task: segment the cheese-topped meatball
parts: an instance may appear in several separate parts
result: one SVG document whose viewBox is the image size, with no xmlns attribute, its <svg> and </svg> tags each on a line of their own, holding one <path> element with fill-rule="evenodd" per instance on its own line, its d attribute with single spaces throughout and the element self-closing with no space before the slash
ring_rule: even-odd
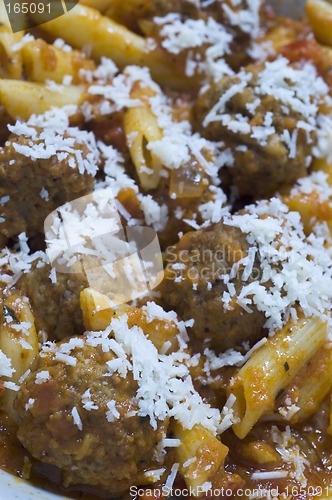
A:
<svg viewBox="0 0 332 500">
<path fill-rule="evenodd" d="M 228 289 L 223 276 L 229 274 L 234 264 L 247 256 L 249 245 L 244 234 L 238 229 L 219 223 L 209 228 L 187 233 L 180 239 L 179 243 L 168 250 L 165 277 L 162 286 L 163 297 L 169 305 L 175 309 L 183 319 L 194 319 L 193 333 L 206 347 L 210 346 L 217 351 L 223 351 L 230 348 L 241 349 L 243 342 L 248 341 L 252 344 L 262 336 L 262 329 L 265 322 L 264 314 L 255 309 L 249 315 L 236 301 L 236 297 L 226 308 L 222 299 L 224 294 Z M 236 274 L 235 298 L 241 289 L 244 266 L 240 264 Z M 249 282 L 253 281 L 259 277 L 259 266 L 256 260 Z"/>
<path fill-rule="evenodd" d="M 135 399 L 137 388 L 131 370 L 124 376 L 111 367 L 113 360 L 118 359 L 112 350 L 103 349 L 103 345 L 89 344 L 79 337 L 72 337 L 69 343 L 64 342 L 52 345 L 58 354 L 48 353 L 40 358 L 35 369 L 26 379 L 20 389 L 16 401 L 19 422 L 18 437 L 22 444 L 35 458 L 58 467 L 62 474 L 62 482 L 65 486 L 84 485 L 113 497 L 121 496 L 131 485 L 138 484 L 140 475 L 153 463 L 156 447 L 163 435 L 161 424 L 156 430 L 151 426 L 149 418 L 142 418 L 137 415 L 137 403 Z"/>
<path fill-rule="evenodd" d="M 16 133 L 11 135 L 4 148 L 0 149 L 0 242 L 3 246 L 8 239 L 25 231 L 29 237 L 43 232 L 45 219 L 49 213 L 65 203 L 92 192 L 94 184 L 94 175 L 97 169 L 97 154 L 94 140 L 87 132 L 83 132 L 73 127 L 63 126 L 56 132 L 56 125 L 52 125 L 55 130 L 27 125 L 21 127 L 16 124 L 15 129 Z"/>
<path fill-rule="evenodd" d="M 231 167 L 221 170 L 222 178 L 236 187 L 240 195 L 251 195 L 256 198 L 269 196 L 286 186 L 291 186 L 299 178 L 305 176 L 312 159 L 313 148 L 317 141 L 316 130 L 319 104 L 327 90 L 327 86 L 311 64 L 298 68 L 293 67 L 284 57 L 270 63 L 251 65 L 234 76 L 226 76 L 219 82 L 208 87 L 199 97 L 196 107 L 196 121 L 198 129 L 206 138 L 224 143 L 233 159 Z"/>
</svg>

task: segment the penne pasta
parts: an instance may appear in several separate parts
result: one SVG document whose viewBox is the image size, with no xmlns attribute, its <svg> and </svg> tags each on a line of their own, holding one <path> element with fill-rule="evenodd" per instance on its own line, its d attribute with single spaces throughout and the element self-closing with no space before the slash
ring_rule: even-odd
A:
<svg viewBox="0 0 332 500">
<path fill-rule="evenodd" d="M 44 83 L 48 79 L 60 84 L 63 83 L 65 77 L 71 77 L 71 83 L 77 84 L 83 81 L 80 75 L 80 70 L 93 70 L 95 66 L 93 61 L 86 59 L 80 52 L 75 50 L 68 52 L 47 43 L 41 39 L 37 39 L 24 45 L 22 49 L 22 54 L 25 72 L 29 81 Z"/>
<path fill-rule="evenodd" d="M 277 26 L 270 30 L 261 40 L 264 43 L 268 43 L 272 45 L 273 49 L 277 52 L 282 50 L 282 48 L 296 40 L 296 34 L 295 30 L 288 26 Z"/>
<path fill-rule="evenodd" d="M 57 473 L 57 492 L 74 491 L 80 496 L 142 499 L 167 497 L 214 498 L 330 498 L 332 421 L 332 346 L 330 328 L 332 313 L 332 0 L 306 0 L 308 18 L 281 18 L 265 0 L 81 0 L 32 3 L 6 0 L 0 4 L 0 92 L 2 163 L 0 167 L 0 439 L 3 468 L 22 476 Z M 6 497 L 0 483 L 0 498 Z"/>
<path fill-rule="evenodd" d="M 84 325 L 87 330 L 95 331 L 104 330 L 110 323 L 113 317 L 114 317 L 121 312 L 127 312 L 127 306 L 118 306 L 122 309 L 114 309 L 109 298 L 106 296 L 91 288 L 85 288 L 80 294 L 80 304 L 83 316 Z"/>
<path fill-rule="evenodd" d="M 307 15 L 314 32 L 315 36 L 319 42 L 327 45 L 332 46 L 332 8 L 331 4 L 327 1 L 323 0 L 307 0 L 306 5 L 306 9 Z"/>
<path fill-rule="evenodd" d="M 34 318 L 27 299 L 16 292 L 15 292 L 4 300 L 1 307 L 0 338 L 0 349 L 11 361 L 12 368 L 15 370 L 10 381 L 17 385 L 20 379 L 27 371 L 31 366 L 38 353 L 38 340 L 34 324 Z M 16 392 L 10 389 L 6 389 L 0 400 L 0 405 L 11 416 L 15 417 L 15 411 L 13 407 L 13 402 L 15 398 Z"/>
<path fill-rule="evenodd" d="M 10 29 L 4 25 L 0 27 L 0 78 L 21 79 L 23 75 L 23 62 L 21 53 L 18 48 L 23 36 L 22 33 L 12 33 Z"/>
<path fill-rule="evenodd" d="M 180 89 L 188 89 L 197 85 L 193 79 L 184 76 L 182 65 L 173 60 L 161 49 L 151 49 L 150 41 L 130 31 L 125 27 L 100 14 L 97 10 L 81 5 L 77 5 L 64 16 L 43 24 L 43 29 L 54 36 L 61 37 L 72 46 L 82 49 L 88 46 L 92 57 L 98 59 L 103 56 L 111 58 L 120 68 L 130 65 L 144 65 L 149 68 L 154 79 L 158 82 L 165 83 L 169 86 Z M 74 24 L 76 29 L 71 29 Z"/>
<path fill-rule="evenodd" d="M 300 213 L 302 222 L 304 227 L 305 233 L 309 235 L 312 231 L 313 227 L 318 221 L 321 222 L 326 221 L 331 231 L 332 229 L 332 205 L 330 200 L 322 201 L 321 202 L 319 193 L 314 191 L 309 194 L 300 193 L 292 196 L 285 196 L 282 201 L 288 206 L 291 211 L 296 211 Z"/>
<path fill-rule="evenodd" d="M 296 324 L 290 322 L 280 331 L 272 337 L 258 350 L 254 352 L 250 358 L 234 378 L 229 390 L 236 398 L 234 405 L 234 417 L 240 421 L 233 425 L 234 432 L 241 439 L 247 435 L 254 425 L 262 416 L 273 412 L 275 401 L 280 391 L 284 391 L 294 377 L 304 365 L 323 345 L 326 340 L 327 330 L 327 324 L 318 318 L 300 318 Z"/>
<path fill-rule="evenodd" d="M 315 158 L 313 162 L 313 166 L 312 167 L 313 171 L 321 171 L 325 172 L 328 176 L 328 181 L 331 186 L 332 184 L 332 166 L 324 157 L 323 159 Z"/>
<path fill-rule="evenodd" d="M 149 143 L 162 139 L 162 132 L 158 124 L 156 116 L 152 112 L 149 106 L 144 99 L 144 94 L 148 89 L 133 89 L 131 98 L 142 99 L 142 105 L 137 107 L 129 108 L 125 111 L 123 120 L 125 133 L 130 154 L 140 181 L 141 186 L 145 189 L 153 189 L 158 186 L 160 179 L 160 173 L 162 166 L 161 162 L 148 148 Z"/>
<path fill-rule="evenodd" d="M 292 400 L 292 393 L 296 395 L 294 402 L 296 409 L 295 415 L 287 419 L 292 423 L 297 423 L 306 420 L 317 411 L 325 398 L 332 388 L 332 346 L 328 344 L 317 351 L 317 352 L 299 372 L 292 382 L 287 391 L 283 397 L 283 401 L 286 402 L 285 406 L 287 411 L 287 399 Z"/>
<path fill-rule="evenodd" d="M 276 463 L 280 462 L 280 457 L 275 449 L 269 444 L 263 441 L 252 441 L 248 442 L 242 442 L 240 445 L 241 455 L 244 459 L 259 465 L 264 465 L 272 463 Z"/>
<path fill-rule="evenodd" d="M 209 431 L 200 425 L 196 426 L 192 430 L 185 429 L 178 423 L 174 423 L 174 436 L 182 442 L 175 450 L 176 458 L 180 465 L 180 471 L 185 481 L 188 488 L 190 488 L 194 496 L 200 496 L 204 493 L 201 488 L 206 483 L 210 482 L 220 469 L 223 468 L 225 459 L 228 453 L 228 448 L 222 443 Z"/>
<path fill-rule="evenodd" d="M 83 99 L 83 89 L 77 86 L 62 86 L 59 88 L 54 88 L 38 83 L 14 80 L 2 79 L 0 82 L 0 103 L 13 118 L 27 120 L 33 114 L 40 114 L 54 107 L 61 107 L 67 105 L 79 105 Z"/>
<path fill-rule="evenodd" d="M 147 314 L 140 308 L 125 304 L 115 307 L 107 296 L 100 293 L 90 288 L 85 288 L 80 295 L 80 301 L 85 327 L 89 330 L 95 331 L 104 330 L 108 326 L 113 318 L 123 314 L 127 314 L 129 326 L 137 325 L 141 327 L 145 334 L 160 352 L 167 341 L 169 344 L 169 350 L 177 348 L 177 336 L 179 332 L 176 324 L 166 319 L 162 320 L 156 319 L 148 322 Z"/>
</svg>

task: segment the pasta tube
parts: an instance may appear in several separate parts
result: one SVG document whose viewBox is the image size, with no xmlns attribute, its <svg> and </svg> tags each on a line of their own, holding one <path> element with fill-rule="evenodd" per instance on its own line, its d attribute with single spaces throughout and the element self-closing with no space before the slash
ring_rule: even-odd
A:
<svg viewBox="0 0 332 500">
<path fill-rule="evenodd" d="M 156 141 L 162 139 L 162 132 L 158 124 L 156 116 L 152 112 L 144 97 L 144 93 L 148 89 L 133 89 L 132 94 L 132 98 L 143 100 L 141 106 L 127 109 L 124 114 L 124 129 L 130 154 L 138 175 L 141 185 L 145 189 L 153 189 L 158 186 L 160 179 L 160 173 L 162 166 L 161 162 L 147 147 L 150 142 Z"/>
<path fill-rule="evenodd" d="M 80 87 L 72 86 L 63 86 L 59 89 L 53 89 L 42 84 L 22 81 L 2 79 L 0 82 L 0 103 L 13 118 L 27 120 L 33 114 L 41 114 L 53 107 L 62 107 L 66 105 L 79 105 L 83 99 L 83 91 Z"/>
<path fill-rule="evenodd" d="M 306 10 L 309 20 L 314 32 L 315 36 L 319 42 L 327 45 L 332 46 L 332 8 L 331 4 L 327 1 L 323 0 L 307 0 L 306 6 Z"/>
<path fill-rule="evenodd" d="M 84 323 L 85 327 L 89 330 L 95 331 L 104 330 L 110 323 L 113 318 L 123 314 L 127 314 L 129 327 L 136 325 L 142 328 L 145 334 L 160 352 L 167 342 L 170 350 L 174 349 L 178 346 L 177 337 L 179 333 L 177 325 L 173 322 L 166 319 L 161 320 L 155 319 L 148 321 L 147 314 L 143 309 L 123 304 L 115 308 L 108 297 L 90 288 L 82 290 L 80 296 L 80 300 Z"/>
<path fill-rule="evenodd" d="M 240 438 L 244 438 L 260 418 L 274 409 L 275 400 L 280 392 L 288 386 L 290 382 L 302 367 L 324 344 L 327 334 L 327 324 L 318 318 L 300 318 L 296 324 L 290 322 L 281 330 L 272 337 L 259 349 L 253 353 L 251 357 L 236 375 L 229 391 L 237 397 L 233 407 L 235 418 L 240 422 L 233 425 L 234 432 Z"/>
<path fill-rule="evenodd" d="M 332 229 L 332 205 L 329 200 L 323 201 L 320 200 L 320 196 L 318 192 L 313 192 L 309 194 L 305 194 L 301 193 L 293 196 L 285 196 L 282 201 L 288 206 L 291 211 L 296 211 L 300 213 L 305 232 L 308 236 L 312 231 L 313 227 L 317 222 L 317 220 L 321 222 L 326 221 L 331 231 Z"/>
<path fill-rule="evenodd" d="M 192 492 L 198 496 L 203 493 L 201 489 L 202 485 L 211 481 L 218 471 L 224 464 L 225 459 L 228 453 L 228 448 L 222 443 L 209 431 L 200 425 L 195 426 L 192 430 L 184 429 L 177 421 L 174 425 L 174 436 L 182 442 L 175 450 L 177 460 L 180 464 L 180 470 L 181 474 L 185 480 L 187 487 L 191 488 Z"/>
<path fill-rule="evenodd" d="M 65 77 L 71 77 L 73 83 L 77 84 L 82 80 L 79 75 L 80 69 L 93 70 L 95 66 L 93 62 L 84 58 L 83 54 L 75 50 L 68 52 L 47 43 L 41 39 L 28 42 L 22 49 L 22 53 L 24 64 L 25 72 L 27 76 L 28 80 L 36 82 L 44 82 L 47 80 L 51 80 L 61 84 Z"/>
<path fill-rule="evenodd" d="M 38 353 L 38 340 L 34 324 L 34 318 L 27 299 L 22 297 L 17 291 L 3 301 L 1 309 L 0 336 L 0 349 L 11 361 L 12 367 L 15 371 L 12 376 L 11 381 L 16 385 L 21 378 L 31 366 Z M 15 418 L 15 412 L 13 408 L 13 402 L 16 394 L 14 390 L 6 389 L 0 400 L 1 407 L 9 414 Z"/>
<path fill-rule="evenodd" d="M 148 66 L 153 77 L 157 82 L 164 83 L 172 87 L 186 90 L 191 86 L 198 85 L 194 80 L 184 76 L 183 67 L 176 61 L 172 61 L 168 54 L 161 49 L 152 49 L 148 40 L 132 32 L 125 27 L 102 15 L 96 10 L 82 5 L 78 5 L 69 11 L 66 15 L 43 24 L 43 29 L 52 35 L 61 37 L 73 46 L 82 49 L 88 45 L 91 50 L 91 56 L 98 59 L 103 56 L 111 58 L 120 68 L 130 65 Z"/>
<path fill-rule="evenodd" d="M 23 65 L 22 56 L 20 52 L 17 48 L 22 38 L 22 33 L 12 33 L 9 27 L 3 25 L 0 28 L 0 58 L 1 62 L 0 67 L 0 77 L 3 78 L 17 79 L 21 79 L 23 74 Z"/>
<path fill-rule="evenodd" d="M 298 409 L 292 418 L 288 419 L 292 423 L 296 423 L 305 420 L 315 413 L 325 398 L 332 388 L 332 349 L 329 344 L 318 351 L 309 361 L 306 366 L 302 368 L 287 391 L 283 400 L 287 400 L 287 396 L 289 393 L 289 400 L 293 399 L 291 398 L 292 391 L 298 395 L 294 404 Z"/>
</svg>

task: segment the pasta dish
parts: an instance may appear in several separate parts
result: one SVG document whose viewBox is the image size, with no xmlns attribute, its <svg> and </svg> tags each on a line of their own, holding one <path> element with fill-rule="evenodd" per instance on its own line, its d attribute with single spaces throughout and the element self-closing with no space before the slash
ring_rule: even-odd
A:
<svg viewBox="0 0 332 500">
<path fill-rule="evenodd" d="M 0 453 L 2 469 L 44 488 L 45 500 L 50 490 L 71 498 L 230 498 L 281 500 L 331 498 L 332 471 L 332 5 L 326 0 L 307 0 L 303 21 L 278 17 L 269 4 L 256 0 L 80 0 L 76 5 L 65 2 L 0 2 L 0 19 Z M 12 19 L 22 14 L 18 28 Z"/>
</svg>

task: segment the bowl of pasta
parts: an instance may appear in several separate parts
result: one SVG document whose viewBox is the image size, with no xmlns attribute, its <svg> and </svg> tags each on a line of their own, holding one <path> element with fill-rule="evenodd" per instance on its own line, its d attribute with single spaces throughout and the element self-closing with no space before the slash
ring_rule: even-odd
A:
<svg viewBox="0 0 332 500">
<path fill-rule="evenodd" d="M 105 499 L 216 498 L 287 500 L 332 498 L 332 452 L 332 4 L 325 0 L 263 2 L 259 0 L 81 0 L 77 2 L 12 2 L 0 4 L 0 421 L 0 497 L 8 500 Z"/>
</svg>

